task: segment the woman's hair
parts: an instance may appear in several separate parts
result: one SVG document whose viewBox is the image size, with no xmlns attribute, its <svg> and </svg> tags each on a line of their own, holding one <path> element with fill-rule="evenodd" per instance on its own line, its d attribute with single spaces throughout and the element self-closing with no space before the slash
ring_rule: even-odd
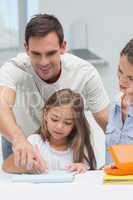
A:
<svg viewBox="0 0 133 200">
<path fill-rule="evenodd" d="M 123 55 L 127 56 L 127 58 L 130 64 L 133 64 L 133 39 L 131 39 L 125 46 L 122 50 L 120 54 L 122 56 Z"/>
<path fill-rule="evenodd" d="M 39 14 L 34 16 L 33 16 L 27 24 L 25 30 L 25 41 L 27 45 L 29 45 L 28 44 L 30 37 L 44 37 L 49 34 L 49 33 L 54 32 L 56 33 L 59 40 L 59 44 L 61 45 L 64 39 L 64 35 L 63 28 L 60 22 L 55 16 L 47 14 Z"/>
<path fill-rule="evenodd" d="M 46 112 L 51 108 L 63 105 L 67 105 L 67 104 L 71 105 L 71 107 L 73 111 L 74 117 L 74 127 L 71 133 L 68 137 L 68 142 L 72 148 L 73 150 L 73 154 L 74 162 L 81 162 L 85 159 L 89 165 L 90 169 L 96 169 L 96 161 L 93 149 L 91 143 L 90 134 L 91 136 L 89 125 L 84 113 L 84 103 L 82 98 L 80 94 L 72 91 L 69 89 L 63 89 L 56 92 L 51 96 L 49 98 L 46 102 L 45 105 L 44 109 Z M 44 140 L 49 139 L 50 136 L 47 129 L 45 122 L 41 124 L 43 125 L 42 126 L 40 131 L 43 139 Z"/>
</svg>

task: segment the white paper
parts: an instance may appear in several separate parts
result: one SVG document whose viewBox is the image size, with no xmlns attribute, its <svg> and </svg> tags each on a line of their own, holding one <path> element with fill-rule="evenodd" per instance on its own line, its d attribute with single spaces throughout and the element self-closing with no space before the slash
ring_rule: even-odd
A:
<svg viewBox="0 0 133 200">
<path fill-rule="evenodd" d="M 43 174 L 23 174 L 19 175 L 21 174 L 16 175 L 16 174 L 11 177 L 12 182 L 23 182 L 27 183 L 25 182 L 32 183 L 59 183 L 72 182 L 74 181 L 75 173 L 72 173 L 64 171 L 53 171 Z"/>
</svg>

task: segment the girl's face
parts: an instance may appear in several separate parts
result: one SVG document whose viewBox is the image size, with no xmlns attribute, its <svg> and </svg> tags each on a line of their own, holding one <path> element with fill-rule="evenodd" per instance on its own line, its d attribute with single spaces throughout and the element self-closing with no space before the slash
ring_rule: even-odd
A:
<svg viewBox="0 0 133 200">
<path fill-rule="evenodd" d="M 123 55 L 120 57 L 120 61 L 118 69 L 118 70 L 119 86 L 121 91 L 124 93 L 125 93 L 129 90 L 132 90 L 133 93 L 133 64 L 129 63 L 129 62 L 126 55 Z"/>
<path fill-rule="evenodd" d="M 52 108 L 47 111 L 46 112 L 44 118 L 45 116 L 45 122 L 50 135 L 50 139 L 52 139 L 52 141 L 63 142 L 65 142 L 66 139 L 69 134 L 71 134 L 71 132 L 74 126 L 74 116 L 70 105 L 68 104 L 69 105 L 65 105 L 54 107 Z"/>
</svg>

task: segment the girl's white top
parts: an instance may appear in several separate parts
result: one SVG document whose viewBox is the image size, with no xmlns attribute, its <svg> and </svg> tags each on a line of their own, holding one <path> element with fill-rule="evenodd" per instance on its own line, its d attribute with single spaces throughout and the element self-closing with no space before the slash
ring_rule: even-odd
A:
<svg viewBox="0 0 133 200">
<path fill-rule="evenodd" d="M 71 148 L 66 149 L 68 150 L 63 151 L 59 150 L 55 150 L 55 149 L 51 147 L 48 141 L 43 141 L 43 140 L 39 134 L 33 134 L 28 137 L 28 140 L 33 146 L 38 145 L 38 147 L 40 151 L 41 156 L 44 161 L 46 161 L 48 168 L 48 170 L 61 170 L 65 169 L 65 166 L 69 164 L 73 163 L 73 152 Z"/>
</svg>

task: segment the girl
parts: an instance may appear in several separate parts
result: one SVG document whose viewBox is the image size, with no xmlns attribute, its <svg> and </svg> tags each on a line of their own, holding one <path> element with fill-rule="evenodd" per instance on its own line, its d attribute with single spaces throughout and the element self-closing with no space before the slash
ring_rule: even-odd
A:
<svg viewBox="0 0 133 200">
<path fill-rule="evenodd" d="M 31 144 L 35 146 L 34 170 L 28 170 L 24 168 L 17 168 L 14 164 L 13 155 L 9 156 L 3 163 L 3 169 L 7 172 L 17 173 L 32 172 L 45 172 L 48 170 L 63 170 L 76 171 L 79 173 L 84 172 L 88 169 L 92 170 L 96 169 L 96 162 L 93 149 L 91 144 L 90 137 L 90 131 L 88 123 L 84 113 L 84 107 L 83 100 L 80 94 L 74 92 L 68 89 L 64 89 L 54 93 L 47 101 L 44 108 L 44 117 L 42 125 L 40 129 L 40 133 L 29 136 L 28 139 Z"/>
<path fill-rule="evenodd" d="M 109 121 L 107 126 L 106 137 L 106 148 L 114 144 L 128 144 L 133 143 L 133 39 L 128 42 L 128 43 L 121 52 L 120 56 L 120 60 L 118 68 L 118 77 L 119 81 L 120 95 L 116 97 L 112 107 L 112 111 L 110 113 Z M 106 150 L 106 164 L 111 164 L 112 160 L 111 156 Z"/>
</svg>

